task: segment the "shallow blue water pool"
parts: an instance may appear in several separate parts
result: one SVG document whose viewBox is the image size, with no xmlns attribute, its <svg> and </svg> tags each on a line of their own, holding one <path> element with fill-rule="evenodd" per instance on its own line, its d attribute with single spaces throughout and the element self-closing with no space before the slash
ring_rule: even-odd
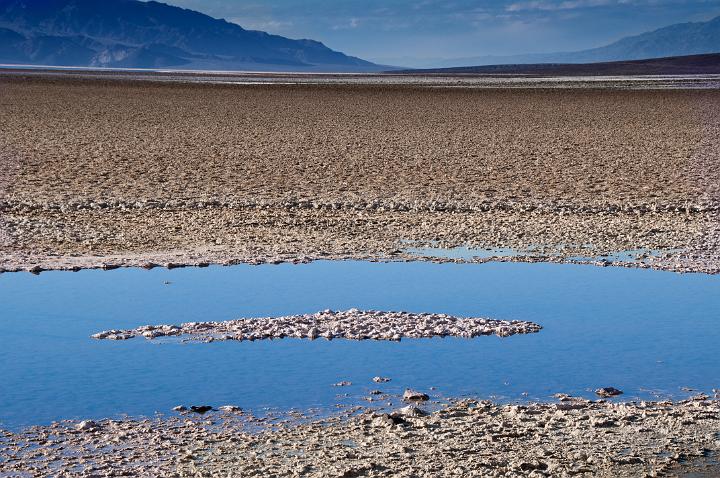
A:
<svg viewBox="0 0 720 478">
<path fill-rule="evenodd" d="M 11 428 L 69 418 L 95 418 L 168 412 L 175 404 L 234 404 L 249 409 L 327 407 L 344 400 L 336 395 L 348 392 L 352 401 L 377 388 L 400 393 L 406 386 L 426 390 L 433 386 L 444 396 L 470 395 L 501 400 L 548 400 L 556 391 L 591 396 L 590 389 L 610 385 L 625 390 L 623 398 L 684 397 L 691 393 L 682 387 L 708 392 L 720 385 L 720 276 L 573 265 L 506 263 L 472 264 L 317 262 L 305 265 L 245 266 L 176 269 L 49 272 L 36 276 L 24 273 L 0 274 L 0 427 Z M 545 328 L 538 334 L 501 338 L 404 340 L 400 343 L 284 340 L 203 344 L 155 343 L 139 339 L 123 342 L 95 341 L 88 337 L 99 330 L 154 324 L 310 313 L 329 308 L 339 310 L 350 308 L 400 310 L 537 321 Z M 392 377 L 392 382 L 379 386 L 370 379 L 376 375 Z M 339 389 L 330 385 L 345 379 L 354 384 Z"/>
</svg>

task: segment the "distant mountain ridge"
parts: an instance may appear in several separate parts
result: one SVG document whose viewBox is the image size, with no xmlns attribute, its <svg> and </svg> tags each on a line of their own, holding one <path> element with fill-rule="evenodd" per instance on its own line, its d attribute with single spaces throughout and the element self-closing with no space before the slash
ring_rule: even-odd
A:
<svg viewBox="0 0 720 478">
<path fill-rule="evenodd" d="M 504 76 L 535 76 L 539 77 L 576 76 L 607 76 L 630 75 L 669 75 L 720 74 L 720 53 L 710 54 L 611 62 L 577 63 L 506 64 L 426 69 L 403 70 L 392 72 L 398 74 L 458 74 Z"/>
<path fill-rule="evenodd" d="M 635 60 L 705 54 L 720 53 L 720 16 L 706 22 L 692 22 L 676 24 L 638 35 L 627 37 L 605 46 L 581 51 L 500 56 L 487 56 L 460 58 L 439 62 L 437 67 L 450 67 L 476 65 L 560 63 L 583 63 L 606 62 Z"/>
<path fill-rule="evenodd" d="M 124 67 L 133 68 L 246 69 L 317 71 L 376 71 L 382 68 L 370 62 L 335 51 L 314 40 L 295 40 L 259 31 L 247 30 L 238 25 L 193 11 L 153 1 L 145 2 L 134 0 L 0 0 L 0 63 L 64 66 Z"/>
</svg>

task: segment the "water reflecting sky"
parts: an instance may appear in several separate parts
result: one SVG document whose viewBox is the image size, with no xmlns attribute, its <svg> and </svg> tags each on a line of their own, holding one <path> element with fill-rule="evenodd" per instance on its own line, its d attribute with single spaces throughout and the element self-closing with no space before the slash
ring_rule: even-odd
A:
<svg viewBox="0 0 720 478">
<path fill-rule="evenodd" d="M 50 272 L 35 276 L 24 273 L 0 275 L 0 426 L 12 428 L 66 418 L 102 418 L 124 413 L 139 415 L 166 412 L 178 404 L 235 404 L 248 409 L 332 406 L 341 392 L 357 398 L 375 387 L 398 392 L 407 386 L 426 390 L 433 386 L 446 396 L 470 395 L 511 400 L 526 398 L 547 400 L 556 391 L 590 396 L 588 389 L 611 385 L 626 391 L 624 398 L 652 397 L 650 390 L 677 397 L 688 396 L 681 386 L 709 392 L 720 384 L 720 276 L 572 265 L 507 263 L 465 264 L 336 262 L 317 262 L 305 265 L 211 267 L 199 269 Z M 545 327 L 539 334 L 501 338 L 405 340 L 399 343 L 289 340 L 200 344 L 158 344 L 139 339 L 124 342 L 94 341 L 88 335 L 101 330 L 154 324 L 305 313 L 352 308 L 401 310 L 536 321 Z M 376 375 L 390 376 L 394 381 L 380 387 L 369 380 Z M 329 385 L 342 380 L 352 381 L 354 386 L 338 389 Z"/>
</svg>

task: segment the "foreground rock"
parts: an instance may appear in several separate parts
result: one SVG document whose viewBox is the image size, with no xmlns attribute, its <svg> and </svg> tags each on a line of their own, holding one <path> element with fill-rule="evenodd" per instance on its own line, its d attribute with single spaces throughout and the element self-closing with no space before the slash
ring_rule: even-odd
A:
<svg viewBox="0 0 720 478">
<path fill-rule="evenodd" d="M 96 429 L 98 427 L 97 423 L 91 420 L 84 420 L 86 421 L 82 421 L 75 426 L 75 429 L 79 431 L 88 431 Z"/>
<path fill-rule="evenodd" d="M 88 427 L 70 422 L 32 428 L 20 433 L 0 432 L 0 468 L 10 476 L 28 472 L 37 476 L 154 476 L 158 477 L 269 476 L 358 476 L 381 477 L 406 476 L 576 476 L 625 477 L 675 475 L 681 463 L 686 468 L 705 455 L 720 452 L 720 403 L 702 397 L 681 402 L 606 403 L 568 397 L 560 404 L 499 405 L 483 401 L 455 401 L 451 405 L 429 414 L 411 406 L 387 414 L 365 409 L 330 418 L 270 423 L 263 418 L 218 412 L 152 420 L 105 420 Z M 572 402 L 573 408 L 559 407 Z"/>
<path fill-rule="evenodd" d="M 194 322 L 177 325 L 144 326 L 129 330 L 111 330 L 97 333 L 91 336 L 96 339 L 124 340 L 142 336 L 148 339 L 167 337 L 188 336 L 190 340 L 206 341 L 223 340 L 256 340 L 286 338 L 312 339 L 323 338 L 330 340 L 337 338 L 356 340 L 400 340 L 404 338 L 426 338 L 451 336 L 469 338 L 487 335 L 496 335 L 501 337 L 539 332 L 542 328 L 537 324 L 525 321 L 509 321 L 484 318 L 463 318 L 442 314 L 350 310 L 339 312 L 328 310 L 314 314 L 288 316 L 273 318 L 242 319 L 220 322 Z M 389 380 L 377 376 L 380 382 Z"/>
</svg>

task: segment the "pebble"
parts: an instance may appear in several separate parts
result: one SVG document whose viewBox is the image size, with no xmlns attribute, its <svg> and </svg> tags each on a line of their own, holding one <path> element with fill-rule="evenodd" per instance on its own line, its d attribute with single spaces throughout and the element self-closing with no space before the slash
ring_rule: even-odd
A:
<svg viewBox="0 0 720 478">
<path fill-rule="evenodd" d="M 410 389 L 406 389 L 403 394 L 403 400 L 410 401 L 425 401 L 429 400 L 429 396 L 427 394 Z"/>
</svg>

